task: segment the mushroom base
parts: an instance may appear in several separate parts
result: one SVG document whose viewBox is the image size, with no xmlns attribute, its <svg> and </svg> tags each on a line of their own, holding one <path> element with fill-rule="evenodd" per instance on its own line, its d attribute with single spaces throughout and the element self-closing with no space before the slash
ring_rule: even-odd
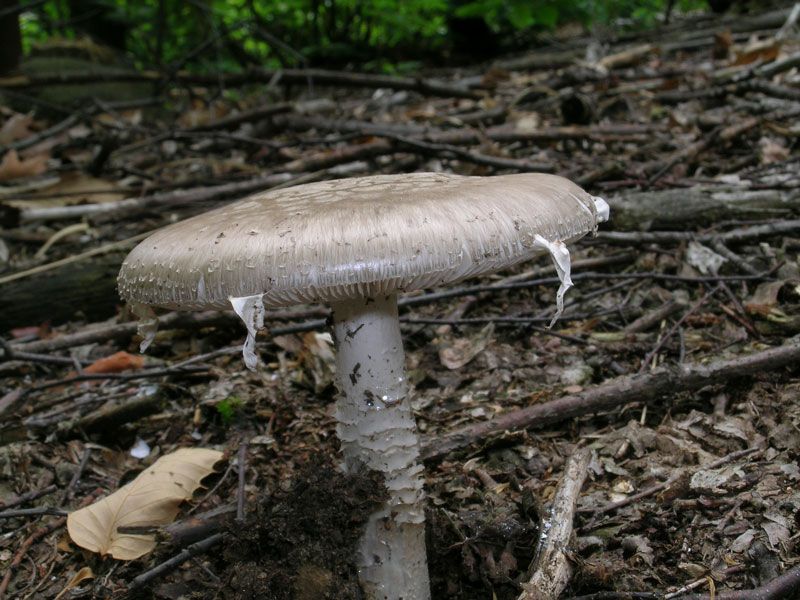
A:
<svg viewBox="0 0 800 600">
<path fill-rule="evenodd" d="M 425 600 L 430 598 L 425 545 L 422 468 L 419 459 L 419 444 L 410 403 L 404 356 L 398 318 L 396 294 L 373 298 L 361 298 L 333 303 L 334 330 L 337 352 L 337 372 L 340 396 L 336 406 L 337 432 L 341 442 L 345 470 L 350 473 L 368 469 L 382 472 L 389 498 L 370 518 L 362 540 L 358 560 L 362 587 L 370 600 Z"/>
</svg>

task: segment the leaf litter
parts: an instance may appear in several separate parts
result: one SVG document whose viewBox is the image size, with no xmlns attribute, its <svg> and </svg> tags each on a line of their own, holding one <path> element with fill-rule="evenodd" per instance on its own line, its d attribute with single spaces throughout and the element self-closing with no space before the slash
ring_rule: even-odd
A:
<svg viewBox="0 0 800 600">
<path fill-rule="evenodd" d="M 213 128 L 165 140 L 141 110 L 106 113 L 38 145 L 4 150 L 2 287 L 0 318 L 16 338 L 4 344 L 0 373 L 0 495 L 3 513 L 0 557 L 9 574 L 2 584 L 6 596 L 61 597 L 358 598 L 350 550 L 381 486 L 369 475 L 347 478 L 337 470 L 330 343 L 319 306 L 264 315 L 270 330 L 252 339 L 265 367 L 252 374 L 241 364 L 242 327 L 227 314 L 166 315 L 142 364 L 116 352 L 138 352 L 134 325 L 123 315 L 108 276 L 82 287 L 110 298 L 106 315 L 85 314 L 85 297 L 59 293 L 31 295 L 11 282 L 60 274 L 54 261 L 129 238 L 212 205 L 220 196 L 294 182 L 369 173 L 438 170 L 484 175 L 534 165 L 572 177 L 610 201 L 612 224 L 572 251 L 574 287 L 565 298 L 565 313 L 549 333 L 559 280 L 546 259 L 459 289 L 409 296 L 401 312 L 417 419 L 431 454 L 444 436 L 611 385 L 622 376 L 639 377 L 711 364 L 797 344 L 799 289 L 796 71 L 768 70 L 798 52 L 795 38 L 773 39 L 784 18 L 748 31 L 747 18 L 698 19 L 695 33 L 685 23 L 652 32 L 662 47 L 609 37 L 605 57 L 592 62 L 585 38 L 574 42 L 575 58 L 561 64 L 547 51 L 439 76 L 478 82 L 468 95 L 434 96 L 415 90 L 316 90 L 317 98 L 294 98 L 286 110 L 218 135 Z M 550 507 L 569 459 L 579 447 L 592 454 L 574 520 L 571 581 L 565 596 L 605 591 L 666 593 L 682 589 L 711 593 L 751 590 L 798 566 L 800 413 L 797 360 L 648 398 L 628 400 L 574 416 L 487 433 L 427 461 L 428 544 L 434 599 L 518 598 L 536 552 L 539 519 Z M 24 507 L 78 513 L 83 502 L 112 494 L 161 455 L 192 447 L 226 453 L 228 468 L 216 484 L 181 505 L 176 522 L 160 524 L 154 550 L 134 560 L 104 560 L 67 543 L 62 514 L 11 512 Z M 213 125 L 252 107 L 194 99 L 175 115 L 182 128 Z M 43 127 L 19 109 L 0 127 L 7 145 L 27 140 Z M 108 123 L 139 129 L 120 137 L 105 164 L 94 164 L 91 149 Z M 170 558 L 219 534 L 219 540 L 179 568 L 158 571 Z M 76 219 L 87 219 L 92 229 L 57 236 Z M 74 306 L 68 318 L 59 318 L 49 297 Z M 129 453 L 143 440 L 152 451 L 140 460 Z M 116 366 L 97 374 L 88 366 L 100 359 Z M 35 252 L 51 239 L 47 258 Z"/>
</svg>

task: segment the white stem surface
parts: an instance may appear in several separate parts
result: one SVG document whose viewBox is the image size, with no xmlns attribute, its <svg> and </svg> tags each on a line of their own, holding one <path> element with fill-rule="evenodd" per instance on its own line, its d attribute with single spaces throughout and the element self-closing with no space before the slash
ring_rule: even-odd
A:
<svg viewBox="0 0 800 600">
<path fill-rule="evenodd" d="M 419 444 L 409 398 L 404 355 L 398 319 L 396 294 L 383 297 L 351 299 L 333 303 L 334 333 L 337 350 L 337 371 L 340 393 L 336 408 L 337 432 L 341 441 L 345 471 L 358 472 L 365 468 L 382 472 L 389 498 L 385 505 L 371 515 L 361 542 L 359 564 L 362 585 L 369 600 L 428 600 L 430 596 L 425 546 L 422 465 L 419 460 Z"/>
</svg>

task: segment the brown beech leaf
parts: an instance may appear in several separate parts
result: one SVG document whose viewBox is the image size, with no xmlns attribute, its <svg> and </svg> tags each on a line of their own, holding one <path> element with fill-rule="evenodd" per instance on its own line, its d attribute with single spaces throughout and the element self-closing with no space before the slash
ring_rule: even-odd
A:
<svg viewBox="0 0 800 600">
<path fill-rule="evenodd" d="M 33 134 L 28 127 L 33 123 L 33 112 L 25 114 L 15 113 L 0 127 L 0 145 L 7 145 L 17 140 L 25 138 Z"/>
<path fill-rule="evenodd" d="M 50 154 L 43 154 L 20 161 L 16 150 L 11 150 L 5 154 L 0 162 L 0 181 L 6 181 L 22 177 L 34 176 L 45 172 L 47 167 L 46 164 Z"/>
<path fill-rule="evenodd" d="M 88 567 L 84 567 L 78 571 L 61 591 L 55 596 L 54 600 L 58 600 L 71 590 L 82 583 L 82 582 L 95 577 L 93 571 Z"/>
<path fill-rule="evenodd" d="M 494 324 L 490 323 L 477 334 L 468 338 L 459 338 L 444 346 L 439 349 L 439 358 L 442 365 L 451 370 L 462 368 L 464 366 L 486 349 L 492 337 L 494 330 Z"/>
<path fill-rule="evenodd" d="M 99 359 L 84 369 L 85 373 L 93 374 L 102 373 L 118 373 L 127 370 L 137 370 L 144 366 L 145 362 L 144 357 L 130 354 L 124 351 L 120 351 L 109 356 Z"/>
<path fill-rule="evenodd" d="M 112 494 L 95 503 L 70 514 L 67 520 L 68 533 L 75 544 L 89 550 L 121 560 L 133 560 L 151 551 L 156 543 L 155 534 L 130 534 L 117 532 L 120 527 L 147 526 L 161 526 L 171 523 L 177 514 L 182 501 L 190 499 L 195 489 L 199 487 L 201 480 L 213 472 L 214 466 L 222 457 L 222 453 L 214 450 L 197 448 L 184 448 L 162 457 L 129 483 Z"/>
</svg>

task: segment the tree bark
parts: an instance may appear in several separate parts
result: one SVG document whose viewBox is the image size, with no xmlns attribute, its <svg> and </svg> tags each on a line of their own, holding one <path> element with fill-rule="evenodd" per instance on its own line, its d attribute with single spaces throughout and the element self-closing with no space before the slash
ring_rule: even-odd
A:
<svg viewBox="0 0 800 600">
<path fill-rule="evenodd" d="M 46 320 L 51 324 L 59 324 L 83 315 L 90 321 L 98 321 L 113 315 L 116 306 L 121 305 L 116 289 L 116 276 L 122 259 L 121 255 L 111 255 L 90 261 L 70 264 L 54 271 L 4 284 L 0 300 L 0 332 L 19 327 L 40 324 Z"/>
</svg>

